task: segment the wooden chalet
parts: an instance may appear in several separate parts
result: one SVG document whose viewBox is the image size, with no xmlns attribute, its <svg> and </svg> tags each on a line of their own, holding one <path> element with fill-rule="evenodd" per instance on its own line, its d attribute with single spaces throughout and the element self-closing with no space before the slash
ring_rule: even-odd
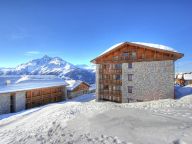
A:
<svg viewBox="0 0 192 144">
<path fill-rule="evenodd" d="M 85 94 L 89 92 L 90 85 L 88 83 L 78 80 L 66 80 L 67 85 L 68 84 L 67 88 L 68 92 L 68 98 L 72 98 L 80 95 Z"/>
</svg>

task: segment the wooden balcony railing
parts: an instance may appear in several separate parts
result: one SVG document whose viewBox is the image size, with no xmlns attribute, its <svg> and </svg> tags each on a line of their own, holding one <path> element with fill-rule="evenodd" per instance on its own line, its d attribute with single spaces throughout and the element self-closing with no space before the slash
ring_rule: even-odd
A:
<svg viewBox="0 0 192 144">
<path fill-rule="evenodd" d="M 122 69 L 100 69 L 99 72 L 101 74 L 122 74 Z"/>
<path fill-rule="evenodd" d="M 112 91 L 100 90 L 99 95 L 99 99 L 104 100 L 116 102 L 120 103 L 118 102 L 122 102 L 122 95 L 121 91 Z"/>
<path fill-rule="evenodd" d="M 118 80 L 104 79 L 100 79 L 99 82 L 101 84 L 109 84 L 122 85 L 122 80 Z"/>
<path fill-rule="evenodd" d="M 122 93 L 120 90 L 111 91 L 105 90 L 99 90 L 99 94 L 101 95 L 108 96 L 112 96 L 121 97 Z"/>
</svg>

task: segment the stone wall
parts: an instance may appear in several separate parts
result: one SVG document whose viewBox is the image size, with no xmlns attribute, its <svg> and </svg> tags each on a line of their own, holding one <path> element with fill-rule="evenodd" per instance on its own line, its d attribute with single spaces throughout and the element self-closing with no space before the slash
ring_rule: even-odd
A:
<svg viewBox="0 0 192 144">
<path fill-rule="evenodd" d="M 132 63 L 132 68 L 128 68 L 128 63 L 123 63 L 122 68 L 122 102 L 128 102 L 128 97 L 130 101 L 145 101 L 161 99 L 170 98 L 174 98 L 174 62 L 171 60 L 168 61 L 163 61 L 143 62 L 136 62 Z M 133 74 L 133 79 L 132 81 L 128 81 L 128 74 Z M 128 93 L 128 86 L 133 86 L 133 89 L 132 93 Z"/>
<path fill-rule="evenodd" d="M 3 114 L 10 113 L 10 93 L 6 93 L 8 94 L 0 94 L 0 114 Z"/>
<path fill-rule="evenodd" d="M 20 91 L 22 92 L 16 92 L 15 99 L 14 104 L 15 102 L 14 107 L 15 105 L 14 109 L 15 107 L 15 112 L 19 112 L 20 111 L 25 110 L 26 106 L 25 108 L 26 104 L 26 92 L 24 91 Z"/>
<path fill-rule="evenodd" d="M 100 64 L 96 64 L 96 101 L 99 101 L 99 70 Z"/>
</svg>

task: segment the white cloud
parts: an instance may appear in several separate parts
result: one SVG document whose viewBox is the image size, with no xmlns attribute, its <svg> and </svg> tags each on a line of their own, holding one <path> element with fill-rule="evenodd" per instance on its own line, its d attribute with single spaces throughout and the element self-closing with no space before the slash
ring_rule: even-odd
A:
<svg viewBox="0 0 192 144">
<path fill-rule="evenodd" d="M 38 55 L 42 53 L 38 51 L 29 51 L 24 54 L 28 56 L 34 55 Z"/>
</svg>

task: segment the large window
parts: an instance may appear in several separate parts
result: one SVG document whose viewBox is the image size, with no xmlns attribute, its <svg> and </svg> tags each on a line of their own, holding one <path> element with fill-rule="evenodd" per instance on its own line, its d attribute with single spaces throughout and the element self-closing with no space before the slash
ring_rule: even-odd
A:
<svg viewBox="0 0 192 144">
<path fill-rule="evenodd" d="M 132 81 L 133 79 L 133 74 L 128 74 L 128 81 Z"/>
<path fill-rule="evenodd" d="M 128 93 L 132 93 L 133 91 L 133 86 L 128 86 Z"/>
</svg>

